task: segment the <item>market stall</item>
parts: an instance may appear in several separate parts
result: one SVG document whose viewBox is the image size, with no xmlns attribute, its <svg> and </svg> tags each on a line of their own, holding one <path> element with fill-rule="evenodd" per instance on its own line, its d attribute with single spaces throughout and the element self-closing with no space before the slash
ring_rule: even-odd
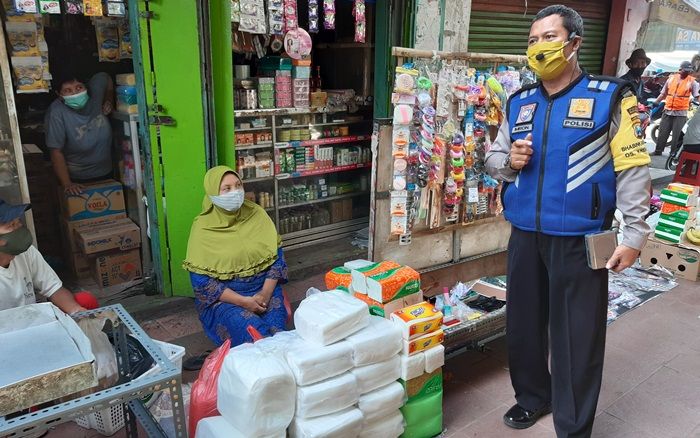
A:
<svg viewBox="0 0 700 438">
<path fill-rule="evenodd" d="M 506 99 L 524 83 L 533 79 L 528 70 L 518 68 L 526 63 L 525 56 L 472 53 L 456 53 L 425 51 L 395 47 L 392 52 L 397 62 L 393 100 L 395 111 L 393 120 L 375 122 L 373 143 L 372 192 L 370 258 L 374 260 L 390 259 L 409 264 L 422 272 L 432 271 L 452 265 L 475 260 L 504 251 L 509 237 L 509 225 L 501 217 L 500 184 L 485 174 L 483 162 L 486 150 L 494 139 Z M 503 275 L 504 264 L 500 263 L 488 268 L 480 275 Z M 425 293 L 439 293 L 439 288 Z"/>
</svg>

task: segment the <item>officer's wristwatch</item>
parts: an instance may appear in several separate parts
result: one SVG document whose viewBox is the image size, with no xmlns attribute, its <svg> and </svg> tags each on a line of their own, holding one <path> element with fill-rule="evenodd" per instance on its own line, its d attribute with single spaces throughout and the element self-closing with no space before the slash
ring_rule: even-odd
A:
<svg viewBox="0 0 700 438">
<path fill-rule="evenodd" d="M 512 170 L 516 170 L 511 167 L 511 155 L 512 154 L 508 153 L 505 158 L 503 164 L 503 168 L 508 168 Z"/>
</svg>

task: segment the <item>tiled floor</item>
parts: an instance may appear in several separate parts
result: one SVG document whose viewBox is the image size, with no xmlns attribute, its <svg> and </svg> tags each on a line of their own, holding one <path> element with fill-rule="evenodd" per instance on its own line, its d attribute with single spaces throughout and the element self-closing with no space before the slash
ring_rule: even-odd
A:
<svg viewBox="0 0 700 438">
<path fill-rule="evenodd" d="M 626 314 L 608 328 L 604 378 L 593 436 L 617 438 L 700 438 L 700 287 L 699 283 L 681 282 L 679 287 Z M 486 352 L 470 352 L 449 360 L 445 368 L 445 393 L 444 406 L 445 438 L 480 437 L 506 438 L 555 437 L 551 414 L 526 431 L 514 431 L 503 425 L 501 417 L 513 402 L 513 391 L 510 385 L 504 339 L 492 342 Z M 189 356 L 211 348 L 211 344 L 202 333 L 199 323 L 193 310 L 183 310 L 177 313 L 143 323 L 144 328 L 155 338 L 185 346 Z M 50 433 L 49 438 L 76 438 L 101 436 L 70 423 Z M 292 301 L 300 300 L 308 287 L 321 284 L 321 277 L 289 285 L 288 294 Z M 196 377 L 196 373 L 185 373 L 184 380 L 190 382 Z M 122 438 L 123 431 L 114 436 Z"/>
</svg>

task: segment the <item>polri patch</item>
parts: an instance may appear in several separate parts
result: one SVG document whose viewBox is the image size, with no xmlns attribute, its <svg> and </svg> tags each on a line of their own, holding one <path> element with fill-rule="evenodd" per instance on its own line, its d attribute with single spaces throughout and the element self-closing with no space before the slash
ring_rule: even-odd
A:
<svg viewBox="0 0 700 438">
<path fill-rule="evenodd" d="M 516 125 L 524 124 L 532 122 L 537 107 L 537 103 L 534 103 L 522 106 L 521 105 L 517 120 L 516 121 Z"/>
<path fill-rule="evenodd" d="M 529 124 L 516 125 L 512 130 L 512 134 L 520 133 L 525 132 L 531 132 L 533 129 L 533 124 L 529 123 Z"/>
<path fill-rule="evenodd" d="M 592 119 L 595 101 L 593 98 L 575 98 L 571 99 L 568 113 L 568 118 L 583 119 Z"/>
<path fill-rule="evenodd" d="M 590 120 L 570 119 L 568 118 L 563 121 L 563 127 L 568 128 L 594 129 L 595 125 L 595 121 Z"/>
</svg>

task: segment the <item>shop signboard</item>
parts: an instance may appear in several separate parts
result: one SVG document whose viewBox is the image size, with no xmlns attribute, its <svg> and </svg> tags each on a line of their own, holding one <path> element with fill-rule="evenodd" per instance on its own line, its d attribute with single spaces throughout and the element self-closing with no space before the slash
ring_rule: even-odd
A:
<svg viewBox="0 0 700 438">
<path fill-rule="evenodd" d="M 678 28 L 677 30 L 675 44 L 675 50 L 700 51 L 700 31 L 689 30 L 689 29 Z"/>
<path fill-rule="evenodd" d="M 652 3 L 649 18 L 650 22 L 661 21 L 681 27 L 685 29 L 700 30 L 700 12 L 694 6 L 696 2 L 691 2 L 693 6 L 689 5 L 687 1 L 681 0 L 660 0 Z"/>
</svg>

